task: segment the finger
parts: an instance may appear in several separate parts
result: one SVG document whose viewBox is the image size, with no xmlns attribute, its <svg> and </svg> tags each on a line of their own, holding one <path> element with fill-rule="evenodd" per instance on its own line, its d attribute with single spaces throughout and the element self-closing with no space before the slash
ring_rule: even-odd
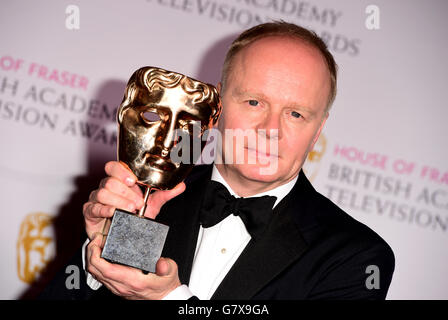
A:
<svg viewBox="0 0 448 320">
<path fill-rule="evenodd" d="M 90 201 L 94 202 L 98 202 L 103 205 L 130 211 L 130 212 L 134 212 L 136 210 L 137 206 L 134 201 L 130 200 L 129 199 L 116 194 L 107 189 L 103 188 L 97 191 Z"/>
<path fill-rule="evenodd" d="M 98 190 L 99 189 L 96 189 L 92 191 L 89 196 L 89 201 L 95 201 Z"/>
<path fill-rule="evenodd" d="M 127 166 L 120 162 L 115 161 L 111 161 L 106 163 L 105 167 L 105 171 L 109 176 L 114 177 L 118 179 L 124 183 L 129 186 L 133 186 L 137 180 L 137 178 Z"/>
<path fill-rule="evenodd" d="M 88 271 L 96 277 L 98 281 L 111 283 L 112 284 L 114 280 L 114 273 L 110 270 L 119 265 L 117 265 L 110 263 L 101 257 L 102 233 L 97 232 L 87 247 L 88 251 L 88 262 L 89 260 Z"/>
<path fill-rule="evenodd" d="M 93 238 L 93 234 L 98 231 L 103 230 L 104 226 L 104 222 L 107 221 L 106 218 L 111 217 L 114 212 L 114 208 L 102 205 L 102 204 L 90 202 L 86 202 L 83 207 L 83 213 L 86 231 L 87 234 L 90 240 Z"/>
<path fill-rule="evenodd" d="M 153 219 L 157 216 L 160 211 L 161 207 L 168 201 L 185 191 L 186 187 L 185 183 L 181 182 L 174 188 L 170 190 L 157 191 L 150 195 L 149 200 L 149 204 L 145 212 L 145 216 Z"/>
<path fill-rule="evenodd" d="M 130 187 L 118 179 L 113 177 L 109 177 L 102 180 L 100 184 L 100 191 L 102 187 L 121 197 L 134 201 L 137 208 L 143 207 L 143 200 L 142 193 L 138 186 L 134 186 L 135 188 Z"/>
<path fill-rule="evenodd" d="M 96 202 L 88 202 L 84 204 L 84 208 L 83 213 L 85 218 L 90 220 L 95 219 L 109 218 L 113 216 L 114 212 L 115 209 L 113 207 L 104 205 L 100 203 Z"/>
<path fill-rule="evenodd" d="M 93 275 L 97 280 L 103 282 L 101 281 L 105 279 L 104 278 L 101 272 L 102 271 L 97 268 L 97 262 L 96 260 L 100 258 L 101 249 L 100 246 L 100 242 L 102 242 L 102 237 L 101 233 L 97 232 L 92 236 L 92 238 L 90 242 L 87 247 L 87 271 Z"/>
<path fill-rule="evenodd" d="M 164 295 L 181 285 L 178 275 L 178 267 L 175 261 L 171 259 L 161 257 L 156 265 L 156 274 L 153 274 L 153 287 L 161 290 L 165 293 L 162 295 Z"/>
<path fill-rule="evenodd" d="M 174 270 L 174 266 L 171 264 L 175 262 L 174 261 L 170 259 L 161 257 L 156 264 L 156 274 L 161 277 L 165 276 L 169 276 L 172 272 Z"/>
</svg>

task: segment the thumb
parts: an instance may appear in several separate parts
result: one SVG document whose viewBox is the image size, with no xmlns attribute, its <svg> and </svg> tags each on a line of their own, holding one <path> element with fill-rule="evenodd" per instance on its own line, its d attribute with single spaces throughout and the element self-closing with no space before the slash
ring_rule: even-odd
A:
<svg viewBox="0 0 448 320">
<path fill-rule="evenodd" d="M 177 264 L 171 259 L 161 257 L 158 261 L 156 265 L 156 274 L 159 276 L 168 276 L 174 273 L 177 273 Z"/>
<path fill-rule="evenodd" d="M 185 183 L 181 182 L 172 189 L 170 190 L 160 190 L 155 192 L 150 195 L 149 200 L 149 204 L 145 212 L 145 216 L 153 219 L 157 216 L 160 211 L 161 207 L 168 201 L 185 191 L 186 187 Z"/>
</svg>

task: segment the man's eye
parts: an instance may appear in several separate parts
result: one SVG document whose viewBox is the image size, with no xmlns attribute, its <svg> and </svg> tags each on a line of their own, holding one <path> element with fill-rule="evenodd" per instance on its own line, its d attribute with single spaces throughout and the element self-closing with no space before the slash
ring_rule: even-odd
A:
<svg viewBox="0 0 448 320">
<path fill-rule="evenodd" d="M 141 116 L 148 122 L 155 122 L 160 121 L 161 118 L 160 117 L 158 113 L 149 111 L 145 111 L 147 112 L 142 112 Z"/>
<path fill-rule="evenodd" d="M 249 105 L 254 106 L 258 106 L 259 102 L 256 100 L 248 100 Z"/>
<path fill-rule="evenodd" d="M 295 111 L 293 111 L 292 110 L 291 115 L 296 118 L 300 118 L 301 116 L 301 114 Z"/>
</svg>

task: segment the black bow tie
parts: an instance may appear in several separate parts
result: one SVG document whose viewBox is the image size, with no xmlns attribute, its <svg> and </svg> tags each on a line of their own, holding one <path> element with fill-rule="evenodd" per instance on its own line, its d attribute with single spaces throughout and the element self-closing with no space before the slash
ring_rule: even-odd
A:
<svg viewBox="0 0 448 320">
<path fill-rule="evenodd" d="M 204 229 L 215 225 L 231 214 L 238 215 L 244 223 L 247 230 L 253 239 L 257 240 L 265 230 L 272 216 L 272 209 L 277 197 L 269 196 L 242 198 L 236 198 L 232 196 L 223 184 L 212 180 L 208 185 L 205 192 L 203 205 L 201 211 L 201 223 Z"/>
</svg>

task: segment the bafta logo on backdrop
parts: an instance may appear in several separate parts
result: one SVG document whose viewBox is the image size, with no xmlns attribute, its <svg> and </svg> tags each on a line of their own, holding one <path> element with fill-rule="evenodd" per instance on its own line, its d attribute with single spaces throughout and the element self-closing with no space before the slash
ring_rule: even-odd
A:
<svg viewBox="0 0 448 320">
<path fill-rule="evenodd" d="M 19 279 L 27 283 L 33 283 L 39 276 L 49 263 L 54 257 L 54 237 L 52 225 L 53 219 L 50 215 L 43 213 L 31 213 L 26 216 L 22 222 L 20 227 L 19 236 L 17 242 L 17 271 Z"/>
<path fill-rule="evenodd" d="M 303 166 L 303 169 L 307 177 L 312 183 L 318 174 L 320 167 L 322 159 L 326 151 L 327 147 L 327 140 L 323 134 L 321 134 L 312 151 L 308 155 L 306 160 Z"/>
</svg>

